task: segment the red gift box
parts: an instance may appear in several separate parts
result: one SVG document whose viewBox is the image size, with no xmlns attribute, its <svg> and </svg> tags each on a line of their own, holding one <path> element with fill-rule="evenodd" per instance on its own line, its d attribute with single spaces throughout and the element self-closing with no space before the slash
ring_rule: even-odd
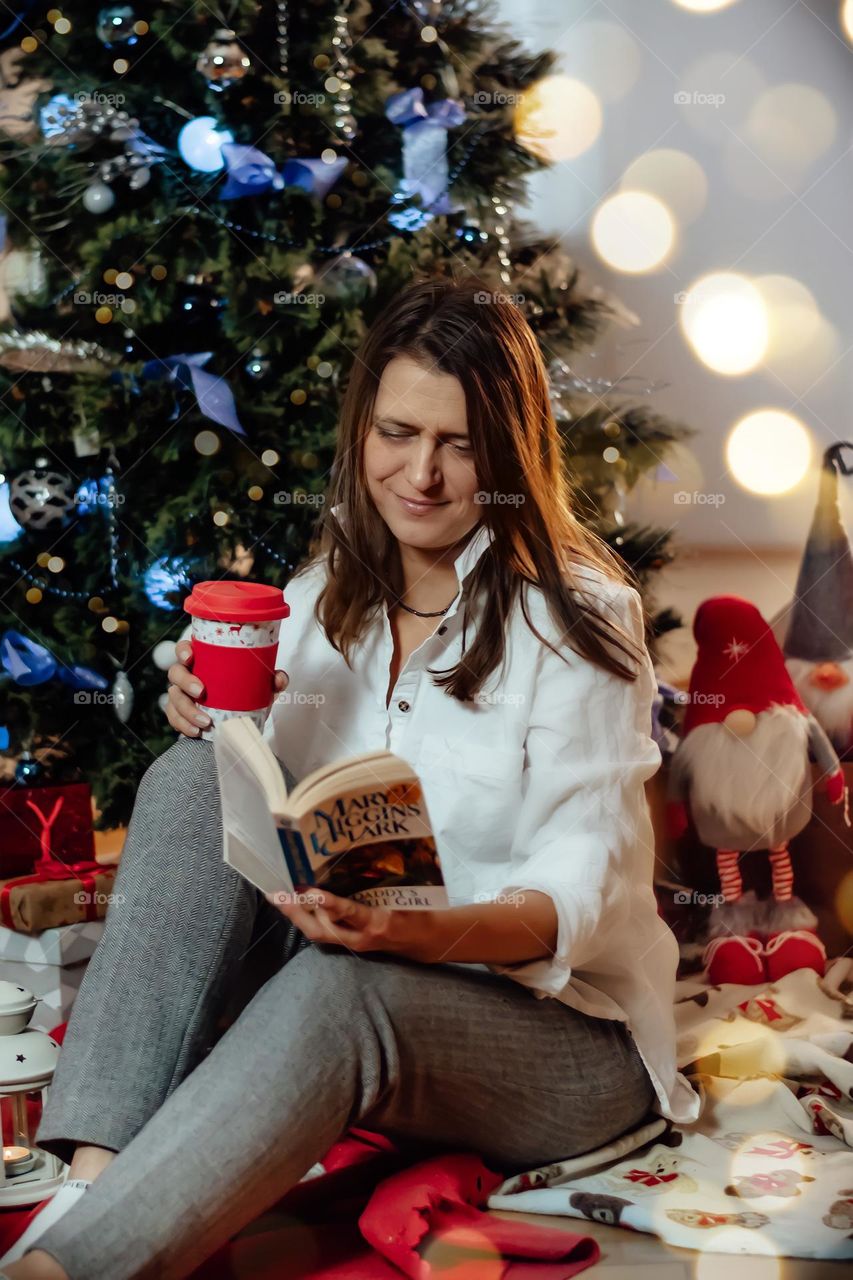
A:
<svg viewBox="0 0 853 1280">
<path fill-rule="evenodd" d="M 62 785 L 14 786 L 0 789 L 0 879 L 32 872 L 37 862 L 47 857 L 68 865 L 94 861 L 94 845 L 91 788 L 87 782 Z"/>
</svg>

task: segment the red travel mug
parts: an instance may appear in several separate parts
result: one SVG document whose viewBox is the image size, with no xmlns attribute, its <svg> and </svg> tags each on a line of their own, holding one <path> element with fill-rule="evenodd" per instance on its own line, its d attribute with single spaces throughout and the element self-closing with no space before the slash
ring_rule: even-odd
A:
<svg viewBox="0 0 853 1280">
<path fill-rule="evenodd" d="M 203 685 L 198 706 L 210 716 L 212 725 L 199 736 L 209 739 L 216 724 L 235 716 L 249 716 L 262 732 L 275 693 L 274 678 L 281 620 L 289 616 L 290 610 L 281 588 L 243 581 L 207 581 L 196 584 L 182 606 L 192 617 L 193 673 Z"/>
</svg>

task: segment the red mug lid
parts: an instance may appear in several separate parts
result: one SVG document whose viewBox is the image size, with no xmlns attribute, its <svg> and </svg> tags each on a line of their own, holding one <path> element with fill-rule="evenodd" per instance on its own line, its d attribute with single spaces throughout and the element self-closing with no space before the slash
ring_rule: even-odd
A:
<svg viewBox="0 0 853 1280">
<path fill-rule="evenodd" d="M 241 581 L 205 581 L 195 584 L 191 593 L 184 601 L 182 609 L 194 616 L 215 621 L 245 623 L 272 621 L 288 617 L 290 613 L 289 605 L 285 602 L 282 589 L 268 585 Z"/>
</svg>

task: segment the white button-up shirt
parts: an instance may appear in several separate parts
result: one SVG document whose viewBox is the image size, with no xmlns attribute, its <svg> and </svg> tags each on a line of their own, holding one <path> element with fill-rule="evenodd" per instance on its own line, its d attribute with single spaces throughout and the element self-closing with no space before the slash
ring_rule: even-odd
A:
<svg viewBox="0 0 853 1280">
<path fill-rule="evenodd" d="M 660 752 L 651 734 L 651 711 L 656 682 L 648 651 L 635 683 L 606 672 L 561 643 L 541 590 L 530 588 L 527 607 L 534 625 L 564 656 L 553 653 L 530 631 L 518 605 L 507 625 L 505 664 L 490 675 L 478 698 L 462 704 L 434 685 L 427 668 L 451 669 L 462 655 L 462 595 L 403 665 L 386 708 L 393 639 L 385 605 L 356 648 L 352 671 L 313 618 L 313 605 L 326 577 L 322 561 L 284 587 L 291 614 L 282 627 L 277 666 L 289 672 L 289 689 L 276 700 L 264 734 L 294 782 L 328 762 L 384 748 L 409 761 L 419 778 L 439 851 L 451 906 L 498 899 L 514 890 L 538 890 L 552 897 L 559 922 L 555 955 L 524 963 L 487 967 L 531 988 L 538 997 L 553 997 L 589 1014 L 626 1021 L 654 1084 L 661 1114 L 687 1123 L 700 1113 L 700 1097 L 676 1068 L 673 1001 L 678 952 L 674 936 L 658 914 L 652 887 L 653 831 L 643 784 L 660 766 Z M 639 593 L 586 566 L 577 566 L 578 582 L 599 607 L 609 606 L 630 635 L 645 645 Z M 461 588 L 493 535 L 481 524 L 454 562 Z"/>
</svg>

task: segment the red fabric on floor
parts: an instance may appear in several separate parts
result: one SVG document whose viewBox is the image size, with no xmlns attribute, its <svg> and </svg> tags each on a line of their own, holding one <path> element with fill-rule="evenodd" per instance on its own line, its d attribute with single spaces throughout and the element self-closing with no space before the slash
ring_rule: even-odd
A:
<svg viewBox="0 0 853 1280">
<path fill-rule="evenodd" d="M 566 1230 L 492 1217 L 478 1208 L 502 1179 L 472 1154 L 442 1155 L 388 1173 L 396 1158 L 389 1153 L 365 1159 L 366 1142 L 348 1137 L 336 1146 L 337 1171 L 298 1185 L 257 1221 L 238 1234 L 192 1274 L 192 1280 L 234 1280 L 251 1275 L 256 1280 L 401 1280 L 401 1274 L 416 1280 L 568 1280 L 597 1261 L 601 1252 L 594 1238 Z M 355 1163 L 342 1164 L 350 1156 Z"/>
<path fill-rule="evenodd" d="M 401 1274 L 419 1280 L 568 1280 L 597 1261 L 601 1253 L 594 1239 L 575 1232 L 493 1217 L 483 1212 L 488 1196 L 503 1179 L 472 1154 L 446 1154 L 413 1163 L 413 1151 L 403 1152 L 386 1136 L 352 1128 L 324 1157 L 324 1174 L 300 1183 L 193 1272 L 190 1280 L 237 1280 L 250 1275 L 255 1280 L 400 1280 Z M 0 1255 L 12 1245 L 43 1203 L 0 1211 Z M 30 1105 L 32 1132 L 37 1127 L 39 1106 Z M 66 1023 L 49 1033 L 61 1044 Z"/>
</svg>

